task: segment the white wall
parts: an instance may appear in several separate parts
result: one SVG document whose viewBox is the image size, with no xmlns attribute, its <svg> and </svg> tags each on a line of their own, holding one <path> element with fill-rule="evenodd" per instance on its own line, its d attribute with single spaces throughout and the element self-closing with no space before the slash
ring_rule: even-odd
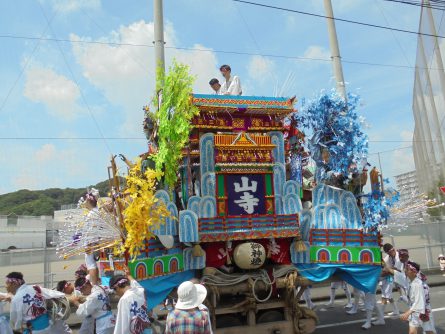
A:
<svg viewBox="0 0 445 334">
<path fill-rule="evenodd" d="M 8 221 L 7 216 L 0 216 L 0 249 L 5 249 L 12 246 L 19 248 L 44 248 L 46 241 L 46 235 L 47 223 L 50 228 L 53 220 L 52 216 L 31 217 L 33 216 L 19 216 L 16 225 L 8 225 Z"/>
</svg>

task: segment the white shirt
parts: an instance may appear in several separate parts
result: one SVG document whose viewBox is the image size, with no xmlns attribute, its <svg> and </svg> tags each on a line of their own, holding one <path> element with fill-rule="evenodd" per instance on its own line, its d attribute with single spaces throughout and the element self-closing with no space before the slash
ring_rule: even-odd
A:
<svg viewBox="0 0 445 334">
<path fill-rule="evenodd" d="M 417 277 L 410 283 L 408 291 L 408 295 L 410 303 L 410 310 L 417 313 L 421 314 L 425 312 L 425 294 L 423 284 L 423 282 Z"/>
<path fill-rule="evenodd" d="M 220 95 L 240 95 L 242 94 L 242 90 L 240 80 L 238 76 L 231 76 L 228 81 L 226 80 L 222 83 L 221 87 L 218 93 Z"/>
<path fill-rule="evenodd" d="M 398 251 L 396 251 L 396 254 L 394 258 L 390 257 L 387 253 L 384 258 L 384 262 L 391 268 L 395 268 L 399 270 L 401 269 L 403 265 L 401 261 L 400 260 Z"/>
<path fill-rule="evenodd" d="M 109 328 L 114 327 L 115 323 L 115 319 L 112 313 L 111 314 L 111 309 L 107 290 L 102 287 L 98 285 L 94 285 L 90 295 L 86 297 L 85 303 L 80 304 L 76 312 L 77 315 L 83 317 L 92 316 L 96 321 L 96 331 L 99 333 Z"/>
<path fill-rule="evenodd" d="M 137 281 L 131 280 L 130 290 L 129 288 L 120 299 L 118 305 L 118 309 L 114 334 L 142 334 L 145 328 L 149 328 L 149 322 L 144 289 Z"/>
<path fill-rule="evenodd" d="M 57 298 L 61 298 L 65 296 L 64 293 L 40 287 L 41 293 L 39 293 L 30 285 L 24 284 L 19 287 L 11 301 L 10 314 L 10 320 L 14 330 L 20 330 L 24 324 L 25 324 L 29 321 L 33 320 L 47 312 L 46 307 L 46 299 Z M 46 330 L 39 331 L 33 330 L 33 334 L 42 333 L 46 333 Z"/>
</svg>

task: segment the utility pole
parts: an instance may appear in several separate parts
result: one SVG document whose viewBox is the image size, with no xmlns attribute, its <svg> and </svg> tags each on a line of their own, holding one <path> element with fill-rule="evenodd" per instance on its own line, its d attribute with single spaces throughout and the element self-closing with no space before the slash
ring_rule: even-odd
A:
<svg viewBox="0 0 445 334">
<path fill-rule="evenodd" d="M 336 82 L 337 92 L 345 99 L 347 97 L 342 67 L 340 54 L 337 37 L 334 17 L 332 5 L 330 0 L 324 0 L 325 14 L 327 18 L 327 21 L 332 62 L 333 66 L 333 70 Z"/>
<path fill-rule="evenodd" d="M 157 70 L 159 66 L 164 74 L 165 71 L 165 67 L 164 46 L 165 42 L 164 42 L 163 19 L 163 4 L 162 0 L 154 0 L 154 35 L 155 57 L 155 67 Z"/>
</svg>

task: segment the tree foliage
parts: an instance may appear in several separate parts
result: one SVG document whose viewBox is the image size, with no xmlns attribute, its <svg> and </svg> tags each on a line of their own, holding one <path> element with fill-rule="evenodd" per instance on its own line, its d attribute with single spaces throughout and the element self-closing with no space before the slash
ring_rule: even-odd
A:
<svg viewBox="0 0 445 334">
<path fill-rule="evenodd" d="M 78 202 L 79 198 L 85 194 L 87 187 L 75 189 L 71 188 L 62 189 L 58 188 L 52 188 L 44 190 L 39 190 L 33 191 L 25 189 L 10 193 L 0 195 L 0 215 L 8 215 L 14 213 L 18 215 L 28 215 L 33 216 L 48 215 L 53 215 L 55 210 L 60 210 L 62 205 L 75 204 Z M 104 181 L 92 186 L 100 191 L 101 196 L 107 196 L 109 189 L 108 181 Z"/>
<path fill-rule="evenodd" d="M 158 151 L 153 157 L 156 164 L 156 171 L 164 173 L 165 180 L 165 184 L 172 188 L 177 180 L 177 173 L 182 155 L 182 150 L 189 139 L 189 135 L 191 128 L 191 119 L 200 112 L 191 102 L 192 86 L 195 78 L 189 74 L 189 67 L 174 61 L 170 68 L 166 76 L 161 69 L 158 69 L 157 93 L 155 97 L 156 110 L 154 118 L 158 126 Z"/>
</svg>

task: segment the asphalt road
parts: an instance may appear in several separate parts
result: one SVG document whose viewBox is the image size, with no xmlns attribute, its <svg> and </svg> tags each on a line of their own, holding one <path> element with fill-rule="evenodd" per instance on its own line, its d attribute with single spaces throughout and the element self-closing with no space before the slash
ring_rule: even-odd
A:
<svg viewBox="0 0 445 334">
<path fill-rule="evenodd" d="M 360 312 L 355 315 L 347 315 L 344 308 L 345 300 L 337 300 L 333 308 L 327 309 L 323 307 L 326 302 L 314 303 L 318 306 L 316 310 L 320 321 L 314 334 L 356 333 L 379 334 L 408 334 L 408 322 L 402 322 L 399 318 L 392 318 L 386 315 L 386 325 L 382 326 L 374 326 L 370 329 L 366 331 L 362 330 L 361 326 L 365 321 L 365 312 Z M 431 288 L 430 293 L 437 334 L 445 334 L 445 286 L 441 286 Z M 386 312 L 392 311 L 390 306 L 387 306 Z M 401 311 L 407 309 L 407 307 L 400 307 Z M 418 333 L 421 334 L 423 330 L 419 330 Z M 398 292 L 393 293 L 398 297 Z"/>
</svg>

